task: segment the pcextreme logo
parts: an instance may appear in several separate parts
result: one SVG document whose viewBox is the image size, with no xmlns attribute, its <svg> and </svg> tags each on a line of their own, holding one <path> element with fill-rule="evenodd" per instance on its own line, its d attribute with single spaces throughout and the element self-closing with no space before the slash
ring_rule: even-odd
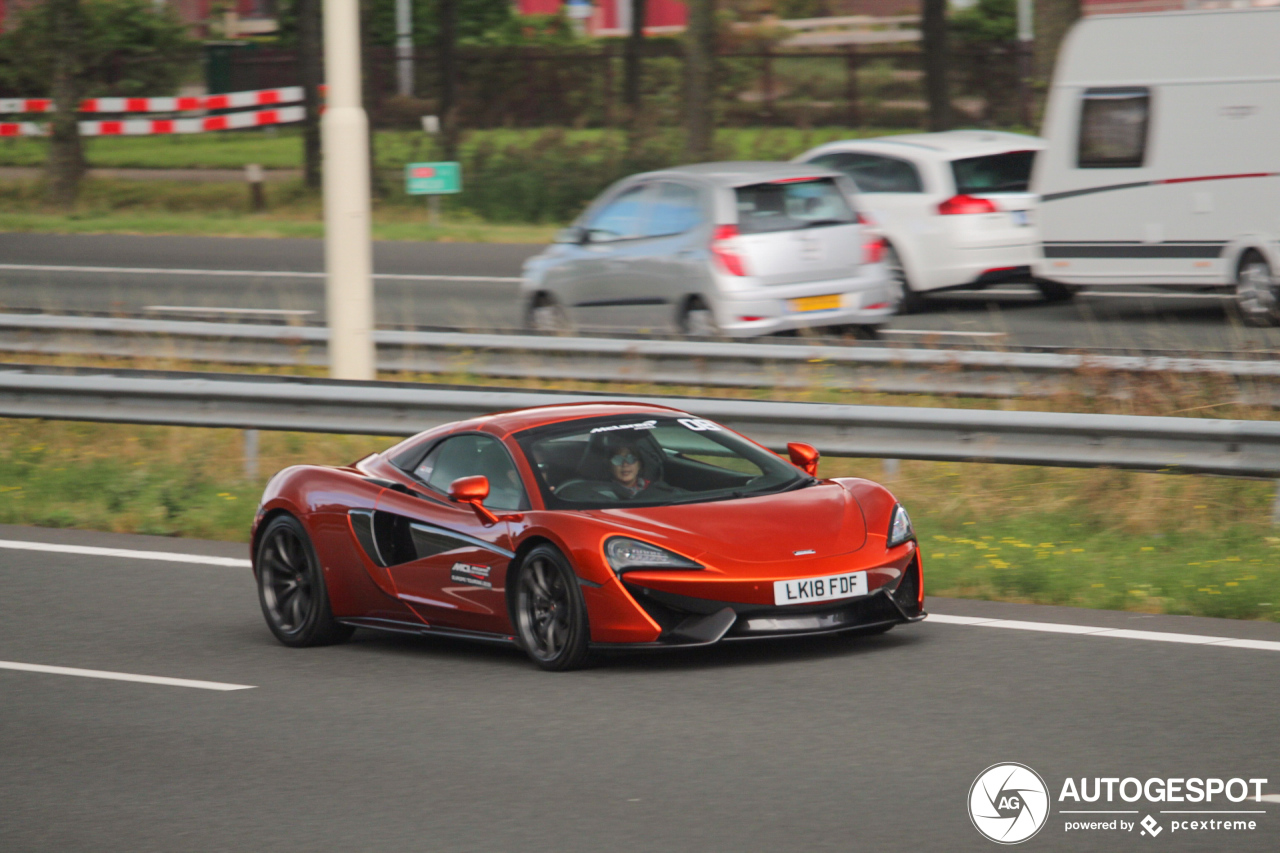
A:
<svg viewBox="0 0 1280 853">
<path fill-rule="evenodd" d="M 983 835 L 994 842 L 1011 845 L 1026 841 L 1040 831 L 1049 817 L 1050 801 L 1047 787 L 1043 779 L 1031 768 L 1018 763 L 999 763 L 988 768 L 975 779 L 970 789 L 968 803 L 969 815 L 975 827 Z"/>
<path fill-rule="evenodd" d="M 1260 818 L 1268 812 L 1262 805 L 1276 798 L 1262 793 L 1266 778 L 1216 778 L 1191 776 L 1162 778 L 1110 777 L 1066 777 L 1057 796 L 1057 814 L 1062 817 L 1062 830 L 1067 833 L 1132 833 L 1153 840 L 1169 829 L 1167 838 L 1184 835 L 1248 833 L 1258 830 Z M 1053 804 L 1046 781 L 1034 770 L 1020 763 L 1004 762 L 988 767 L 975 779 L 969 791 L 968 810 L 973 825 L 984 837 L 1002 845 L 1018 844 L 1035 836 L 1048 822 Z"/>
</svg>

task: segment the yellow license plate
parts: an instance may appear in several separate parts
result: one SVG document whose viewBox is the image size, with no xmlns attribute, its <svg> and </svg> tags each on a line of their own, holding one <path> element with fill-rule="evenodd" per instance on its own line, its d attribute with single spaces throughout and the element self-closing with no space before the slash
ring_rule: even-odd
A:
<svg viewBox="0 0 1280 853">
<path fill-rule="evenodd" d="M 795 312 L 805 312 L 837 309 L 841 307 L 841 297 L 838 293 L 834 295 L 823 295 L 798 298 L 790 300 L 791 310 Z"/>
</svg>

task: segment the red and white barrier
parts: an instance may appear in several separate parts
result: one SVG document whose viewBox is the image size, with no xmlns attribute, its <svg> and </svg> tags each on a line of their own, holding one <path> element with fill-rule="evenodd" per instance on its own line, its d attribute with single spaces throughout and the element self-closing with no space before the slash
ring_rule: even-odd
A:
<svg viewBox="0 0 1280 853">
<path fill-rule="evenodd" d="M 174 119 L 135 119 L 79 122 L 80 135 L 93 136 L 187 134 L 275 125 L 303 121 L 306 109 L 301 106 L 286 106 L 279 109 L 237 112 L 211 116 Z M 0 137 L 27 136 L 43 136 L 48 134 L 47 125 L 31 122 L 0 123 Z"/>
<path fill-rule="evenodd" d="M 272 89 L 246 91 L 205 96 L 128 98 L 124 97 L 107 97 L 82 100 L 78 112 L 91 113 L 133 113 L 186 112 L 202 110 L 229 109 L 295 103 L 304 100 L 304 87 L 297 86 Z M 0 99 L 0 114 L 45 113 L 52 111 L 54 102 L 47 98 L 12 99 Z"/>
</svg>

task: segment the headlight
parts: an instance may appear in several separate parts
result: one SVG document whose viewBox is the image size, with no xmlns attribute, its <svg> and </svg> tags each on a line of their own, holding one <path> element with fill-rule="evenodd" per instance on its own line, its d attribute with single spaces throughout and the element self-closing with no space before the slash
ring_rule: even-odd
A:
<svg viewBox="0 0 1280 853">
<path fill-rule="evenodd" d="M 889 548 L 895 547 L 915 538 L 915 534 L 909 517 L 905 509 L 900 504 L 895 506 L 892 515 L 886 545 Z"/>
<path fill-rule="evenodd" d="M 615 537 L 608 540 L 605 545 L 605 554 L 612 569 L 619 574 L 630 570 L 649 569 L 701 569 L 702 566 L 677 554 L 647 543 L 623 537 Z"/>
</svg>

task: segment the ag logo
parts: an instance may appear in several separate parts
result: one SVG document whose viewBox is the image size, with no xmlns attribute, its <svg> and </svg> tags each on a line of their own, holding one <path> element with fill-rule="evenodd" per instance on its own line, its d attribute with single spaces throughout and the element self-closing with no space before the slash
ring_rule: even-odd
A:
<svg viewBox="0 0 1280 853">
<path fill-rule="evenodd" d="M 988 768 L 976 778 L 969 792 L 968 809 L 975 828 L 988 839 L 1001 844 L 1016 844 L 1033 837 L 1044 825 L 1048 817 L 1050 800 L 1045 782 L 1033 769 L 1019 763 L 999 763 Z"/>
</svg>

